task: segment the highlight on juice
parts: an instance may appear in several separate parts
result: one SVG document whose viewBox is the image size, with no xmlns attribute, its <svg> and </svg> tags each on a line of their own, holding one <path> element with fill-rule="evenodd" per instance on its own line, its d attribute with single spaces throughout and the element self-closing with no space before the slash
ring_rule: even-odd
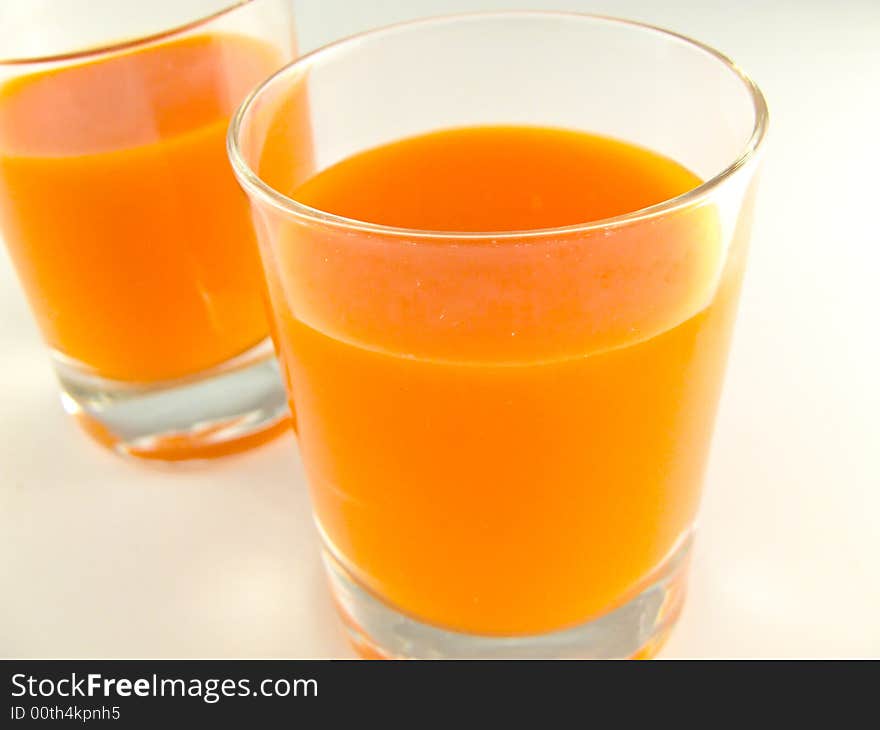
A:
<svg viewBox="0 0 880 730">
<path fill-rule="evenodd" d="M 0 63 L 0 229 L 58 373 L 65 405 L 98 438 L 124 453 L 160 458 L 188 458 L 239 449 L 278 431 L 287 417 L 264 310 L 264 283 L 248 204 L 233 176 L 225 152 L 225 134 L 231 114 L 252 87 L 296 55 L 289 4 L 280 0 L 253 0 L 248 3 L 227 3 L 214 15 L 138 40 L 46 59 Z"/>
<path fill-rule="evenodd" d="M 682 606 L 694 526 L 745 262 L 758 152 L 766 126 L 766 106 L 755 84 L 718 52 L 671 33 L 625 21 L 562 13 L 502 13 L 432 19 L 378 30 L 312 53 L 262 85 L 234 117 L 229 134 L 230 159 L 254 209 L 279 351 L 334 596 L 353 643 L 367 657 L 647 657 L 657 653 Z"/>
</svg>

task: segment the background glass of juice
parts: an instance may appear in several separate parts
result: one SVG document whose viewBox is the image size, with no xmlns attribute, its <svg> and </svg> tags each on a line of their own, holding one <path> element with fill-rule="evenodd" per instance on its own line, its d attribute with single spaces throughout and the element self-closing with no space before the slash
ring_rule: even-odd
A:
<svg viewBox="0 0 880 730">
<path fill-rule="evenodd" d="M 675 34 L 625 21 L 562 13 L 499 13 L 442 18 L 394 26 L 328 46 L 288 66 L 246 99 L 230 125 L 229 148 L 234 169 L 251 200 L 272 304 L 276 336 L 334 594 L 353 641 L 366 657 L 649 657 L 660 647 L 682 606 L 687 561 L 745 259 L 758 154 L 767 122 L 765 102 L 755 85 L 722 54 Z"/>
<path fill-rule="evenodd" d="M 65 408 L 93 435 L 120 452 L 160 459 L 201 457 L 234 451 L 265 439 L 285 426 L 289 414 L 264 312 L 264 283 L 246 197 L 234 179 L 224 148 L 230 114 L 253 86 L 296 56 L 292 11 L 288 0 L 168 0 L 139 4 L 61 1 L 50 3 L 13 2 L 4 6 L 3 56 L 0 60 L 0 229 L 59 376 Z"/>
</svg>

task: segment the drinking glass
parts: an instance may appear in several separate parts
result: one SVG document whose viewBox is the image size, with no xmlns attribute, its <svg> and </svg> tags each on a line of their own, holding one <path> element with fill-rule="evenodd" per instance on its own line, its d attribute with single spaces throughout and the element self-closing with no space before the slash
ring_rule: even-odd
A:
<svg viewBox="0 0 880 730">
<path fill-rule="evenodd" d="M 251 93 L 231 122 L 228 142 L 233 168 L 251 200 L 274 317 L 273 324 L 335 600 L 354 643 L 366 657 L 645 657 L 657 651 L 680 613 L 692 536 L 746 255 L 758 153 L 768 123 L 765 102 L 755 84 L 723 54 L 680 35 L 633 22 L 578 14 L 519 12 L 448 17 L 402 24 L 334 43 L 287 66 Z M 513 124 L 581 130 L 632 142 L 678 161 L 706 182 L 681 196 L 624 215 L 555 229 L 486 232 L 409 230 L 346 218 L 302 204 L 291 195 L 304 180 L 351 155 L 402 138 L 448 128 Z"/>
<path fill-rule="evenodd" d="M 165 460 L 209 456 L 245 448 L 281 431 L 289 415 L 264 310 L 264 283 L 247 201 L 230 170 L 224 144 L 230 115 L 253 86 L 296 56 L 290 0 L 158 0 L 140 4 L 65 0 L 42 4 L 14 0 L 4 3 L 0 68 L 0 229 L 58 375 L 64 407 L 96 438 L 122 453 Z"/>
</svg>

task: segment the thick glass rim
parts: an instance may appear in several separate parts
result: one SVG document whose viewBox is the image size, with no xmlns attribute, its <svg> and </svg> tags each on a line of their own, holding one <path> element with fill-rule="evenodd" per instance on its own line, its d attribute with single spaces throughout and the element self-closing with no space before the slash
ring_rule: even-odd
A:
<svg viewBox="0 0 880 730">
<path fill-rule="evenodd" d="M 143 46 L 152 44 L 196 29 L 257 0 L 229 0 L 224 6 L 207 15 L 201 15 L 194 19 L 157 32 L 125 40 L 102 44 L 64 53 L 25 57 L 5 58 L 0 55 L 0 67 L 47 64 L 71 61 L 84 60 L 103 55 L 131 50 Z"/>
<path fill-rule="evenodd" d="M 535 238 L 613 228 L 650 219 L 702 203 L 723 183 L 756 159 L 766 135 L 769 119 L 767 104 L 762 92 L 750 76 L 725 54 L 710 46 L 687 36 L 655 25 L 605 15 L 562 11 L 515 11 L 506 11 L 451 14 L 401 22 L 355 34 L 332 42 L 308 53 L 281 68 L 251 91 L 232 116 L 227 135 L 227 151 L 235 174 L 246 191 L 272 206 L 309 222 L 350 231 L 413 239 L 452 240 L 486 240 Z M 361 42 L 385 35 L 419 27 L 466 21 L 500 19 L 507 17 L 527 17 L 598 21 L 625 26 L 675 39 L 711 56 L 739 78 L 753 103 L 754 123 L 751 133 L 742 150 L 728 166 L 690 191 L 645 208 L 619 215 L 578 224 L 550 228 L 496 231 L 442 231 L 389 226 L 338 215 L 306 205 L 280 192 L 264 181 L 244 159 L 239 142 L 242 125 L 253 105 L 276 81 L 288 75 L 294 76 L 332 55 L 357 46 Z"/>
</svg>

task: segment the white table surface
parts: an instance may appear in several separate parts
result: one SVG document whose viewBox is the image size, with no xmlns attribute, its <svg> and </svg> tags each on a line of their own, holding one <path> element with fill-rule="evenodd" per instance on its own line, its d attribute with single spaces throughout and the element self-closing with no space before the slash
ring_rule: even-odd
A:
<svg viewBox="0 0 880 730">
<path fill-rule="evenodd" d="M 730 54 L 758 80 L 770 101 L 772 121 L 750 264 L 708 479 L 689 600 L 663 657 L 880 657 L 880 231 L 880 2 L 633 1 L 603 2 L 490 2 L 298 0 L 300 41 L 304 51 L 343 35 L 408 17 L 465 10 L 547 6 L 625 16 L 670 27 L 708 42 Z M 351 657 L 327 593 L 294 440 L 289 435 L 255 451 L 216 462 L 174 468 L 125 462 L 90 441 L 61 411 L 48 361 L 4 250 L 0 266 L 0 656 L 149 657 Z"/>
</svg>

